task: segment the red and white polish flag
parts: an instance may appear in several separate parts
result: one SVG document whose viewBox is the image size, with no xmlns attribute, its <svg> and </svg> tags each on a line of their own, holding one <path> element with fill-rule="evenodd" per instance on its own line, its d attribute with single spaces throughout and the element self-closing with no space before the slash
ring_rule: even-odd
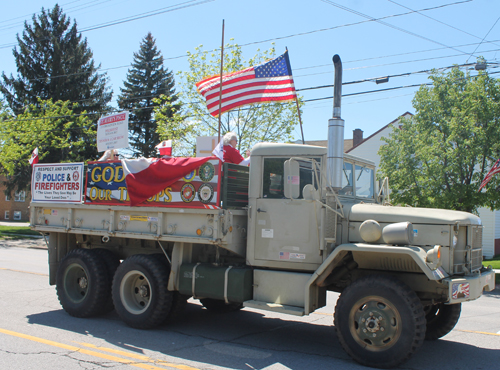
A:
<svg viewBox="0 0 500 370">
<path fill-rule="evenodd" d="M 33 165 L 38 163 L 39 161 L 38 152 L 38 148 L 36 147 L 33 151 L 31 157 L 29 161 L 30 164 L 33 168 Z"/>
<path fill-rule="evenodd" d="M 121 161 L 127 187 L 127 192 L 132 206 L 138 205 L 163 190 L 191 172 L 209 160 L 212 157 L 203 157 L 201 158 L 150 158 L 128 159 L 122 159 Z"/>
</svg>

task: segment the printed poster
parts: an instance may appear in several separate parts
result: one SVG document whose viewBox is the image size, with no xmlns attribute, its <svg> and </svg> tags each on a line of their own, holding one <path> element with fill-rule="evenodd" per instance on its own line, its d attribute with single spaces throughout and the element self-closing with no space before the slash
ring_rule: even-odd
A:
<svg viewBox="0 0 500 370">
<path fill-rule="evenodd" d="M 98 152 L 114 149 L 129 148 L 128 139 L 128 128 L 129 112 L 125 111 L 120 113 L 103 117 L 98 121 L 97 134 L 97 146 Z"/>
<path fill-rule="evenodd" d="M 48 202 L 71 203 L 81 203 L 83 190 L 83 179 L 84 163 L 38 164 L 33 165 L 31 192 L 32 194 L 32 202 Z"/>
</svg>

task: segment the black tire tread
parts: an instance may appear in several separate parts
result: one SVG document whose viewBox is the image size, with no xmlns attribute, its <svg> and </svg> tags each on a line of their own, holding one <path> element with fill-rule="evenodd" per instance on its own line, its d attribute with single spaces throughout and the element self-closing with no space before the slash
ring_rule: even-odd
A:
<svg viewBox="0 0 500 370">
<path fill-rule="evenodd" d="M 65 311 L 70 315 L 76 317 L 83 318 L 95 316 L 103 313 L 104 306 L 110 294 L 110 287 L 111 287 L 104 263 L 102 260 L 94 251 L 86 249 L 72 249 L 61 261 L 57 272 L 56 283 L 56 291 L 60 302 Z M 75 304 L 68 299 L 64 290 L 64 284 L 63 279 L 64 269 L 70 264 L 75 262 L 81 265 L 88 275 L 89 290 L 86 298 L 81 304 Z"/>
<path fill-rule="evenodd" d="M 425 339 L 428 340 L 436 340 L 446 335 L 453 330 L 458 321 L 460 317 L 461 311 L 461 304 L 446 305 L 441 303 L 435 306 L 440 306 L 431 308 L 431 312 L 426 316 L 427 324 Z M 438 315 L 433 314 L 434 309 L 439 309 Z"/>
<path fill-rule="evenodd" d="M 123 321 L 133 328 L 142 329 L 151 329 L 160 326 L 165 320 L 170 311 L 172 305 L 173 293 L 167 290 L 169 274 L 169 270 L 162 259 L 160 255 L 155 255 L 137 254 L 129 257 L 123 261 L 116 271 L 113 283 L 112 293 L 115 310 Z M 124 308 L 121 302 L 119 289 L 123 275 L 130 270 L 139 270 L 147 275 L 152 286 L 151 290 L 155 293 L 150 306 L 147 311 L 139 315 L 133 315 Z"/>
<path fill-rule="evenodd" d="M 425 315 L 422 304 L 416 293 L 403 283 L 394 277 L 382 275 L 368 275 L 357 280 L 347 287 L 338 299 L 335 309 L 334 317 L 334 321 L 339 341 L 346 352 L 355 360 L 363 365 L 368 366 L 382 368 L 392 368 L 399 365 L 411 358 L 414 353 L 422 346 L 425 337 L 426 325 Z M 399 357 L 393 356 L 377 363 L 365 356 L 359 356 L 352 351 L 339 329 L 343 325 L 348 324 L 347 316 L 344 314 L 352 308 L 345 305 L 346 295 L 353 294 L 356 290 L 365 288 L 369 290 L 375 287 L 383 287 L 384 290 L 391 290 L 405 301 L 409 307 L 415 323 L 415 331 L 411 347 L 406 354 L 399 354 Z"/>
<path fill-rule="evenodd" d="M 93 249 L 103 260 L 106 267 L 107 272 L 109 281 L 109 294 L 103 308 L 102 313 L 105 314 L 110 312 L 114 310 L 114 306 L 111 291 L 111 287 L 114 275 L 117 269 L 120 264 L 119 258 L 111 251 L 107 249 L 101 248 L 96 248 L 98 249 Z"/>
</svg>

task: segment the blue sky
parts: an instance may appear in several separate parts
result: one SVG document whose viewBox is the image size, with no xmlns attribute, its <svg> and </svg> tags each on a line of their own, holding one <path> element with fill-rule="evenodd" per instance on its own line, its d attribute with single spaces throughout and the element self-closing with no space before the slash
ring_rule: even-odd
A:
<svg viewBox="0 0 500 370">
<path fill-rule="evenodd" d="M 486 57 L 489 73 L 500 71 L 497 67 L 500 51 L 500 0 L 319 0 L 297 1 L 257 0 L 249 1 L 227 0 L 140 0 L 60 0 L 60 4 L 67 15 L 76 20 L 80 31 L 111 22 L 170 7 L 171 11 L 124 23 L 82 32 L 94 54 L 95 60 L 108 75 L 116 99 L 133 57 L 133 53 L 138 51 L 141 41 L 148 32 L 152 33 L 165 59 L 165 66 L 175 72 L 187 69 L 186 52 L 202 44 L 206 50 L 220 48 L 222 20 L 225 19 L 225 40 L 233 38 L 236 43 L 243 45 L 244 57 L 248 59 L 254 55 L 257 49 L 268 49 L 273 41 L 279 54 L 288 47 L 296 88 L 302 89 L 333 84 L 332 55 L 339 54 L 344 64 L 343 82 L 356 81 L 405 74 L 399 77 L 390 77 L 389 83 L 377 84 L 371 81 L 343 86 L 343 95 L 355 94 L 342 98 L 342 117 L 345 121 L 345 138 L 351 138 L 353 129 L 360 128 L 366 137 L 407 111 L 414 112 L 411 102 L 417 87 L 399 88 L 403 86 L 418 85 L 429 82 L 427 72 L 415 73 L 458 64 L 473 63 L 478 55 Z M 0 70 L 8 75 L 17 73 L 12 51 L 18 33 L 22 33 L 24 20 L 31 21 L 32 14 L 40 11 L 42 7 L 50 10 L 57 1 L 45 0 L 4 1 L 0 18 Z M 332 117 L 332 99 L 307 102 L 304 107 L 303 120 L 305 140 L 326 140 L 328 119 Z M 325 98 L 333 95 L 333 88 L 322 88 L 300 92 L 306 100 Z M 393 89 L 385 92 L 369 93 L 365 92 L 382 89 Z M 301 137 L 298 126 L 294 132 L 296 140 Z"/>
</svg>

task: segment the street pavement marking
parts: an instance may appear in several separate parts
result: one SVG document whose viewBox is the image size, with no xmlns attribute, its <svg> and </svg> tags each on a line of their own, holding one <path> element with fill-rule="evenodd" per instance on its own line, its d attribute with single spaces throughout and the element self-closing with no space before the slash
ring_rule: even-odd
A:
<svg viewBox="0 0 500 370">
<path fill-rule="evenodd" d="M 74 342 L 80 345 L 95 349 L 120 355 L 152 363 L 159 365 L 166 366 L 182 370 L 199 370 L 201 369 L 191 367 L 186 365 L 182 365 L 169 363 L 161 360 L 154 360 L 149 357 L 144 355 L 140 355 L 132 353 L 126 351 L 118 350 L 110 348 L 98 346 L 92 344 L 81 342 Z"/>
<path fill-rule="evenodd" d="M 0 333 L 48 345 L 64 349 L 75 352 L 81 353 L 100 358 L 148 370 L 165 370 L 165 367 L 157 367 L 150 364 L 138 363 L 132 360 L 105 354 L 57 342 L 37 337 L 16 332 L 0 328 Z M 199 369 L 184 365 L 180 365 L 168 363 L 161 361 L 155 361 L 145 356 L 135 356 L 139 357 L 143 357 L 143 360 L 149 362 L 172 368 L 183 370 L 201 370 Z M 133 354 L 122 351 L 116 351 L 117 352 L 121 352 L 127 356 L 132 358 L 136 358 Z M 101 350 L 104 347 L 94 347 Z M 93 347 L 92 345 L 88 345 L 89 347 Z M 115 350 L 109 351 L 112 352 Z"/>
<path fill-rule="evenodd" d="M 40 273 L 31 272 L 27 271 L 18 270 L 6 268 L 0 268 L 0 270 L 6 270 L 16 272 L 32 274 L 36 275 L 45 276 L 49 276 L 48 274 Z"/>
<path fill-rule="evenodd" d="M 463 330 L 459 330 L 457 329 L 456 331 L 472 333 L 488 335 L 496 336 L 500 336 L 500 332 L 498 333 L 492 333 L 479 331 Z"/>
</svg>

